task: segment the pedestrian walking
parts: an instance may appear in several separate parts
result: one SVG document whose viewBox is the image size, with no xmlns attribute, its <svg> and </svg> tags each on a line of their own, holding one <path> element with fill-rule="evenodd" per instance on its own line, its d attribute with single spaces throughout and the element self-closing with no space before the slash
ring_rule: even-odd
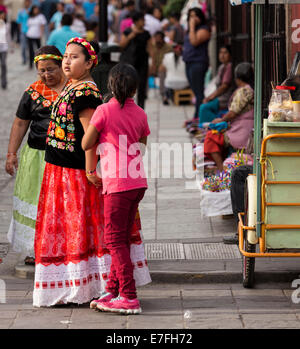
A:
<svg viewBox="0 0 300 349">
<path fill-rule="evenodd" d="M 184 37 L 183 52 L 183 59 L 186 65 L 186 73 L 191 89 L 192 89 L 196 99 L 194 118 L 197 119 L 199 112 L 199 108 L 204 98 L 204 85 L 205 75 L 209 65 L 208 46 L 211 34 L 208 26 L 206 23 L 206 19 L 204 14 L 200 8 L 193 8 L 188 11 L 188 29 Z"/>
<path fill-rule="evenodd" d="M 33 302 L 33 306 L 50 306 L 61 303 L 73 303 L 82 304 L 100 296 L 105 287 L 110 268 L 111 258 L 108 251 L 103 242 L 103 228 L 104 224 L 103 209 L 103 199 L 99 186 L 102 182 L 94 174 L 98 159 L 93 150 L 84 152 L 81 147 L 81 140 L 94 111 L 102 102 L 100 92 L 91 76 L 91 71 L 98 61 L 97 56 L 98 47 L 96 43 L 90 43 L 81 38 L 73 38 L 68 42 L 63 61 L 63 72 L 71 80 L 61 93 L 53 107 L 46 141 L 45 168 L 38 209 L 36 227 L 35 250 L 36 263 Z M 139 252 L 140 237 L 139 228 L 136 223 L 130 234 Z M 138 259 L 140 268 L 136 267 L 137 274 L 144 275 L 147 269 L 143 267 L 145 261 Z"/>
<path fill-rule="evenodd" d="M 7 20 L 6 13 L 2 10 L 0 10 L 0 53 L 1 75 L 1 85 L 2 89 L 6 89 L 7 87 L 7 64 L 6 62 L 7 58 L 7 54 L 9 46 L 10 38 L 10 30 L 8 22 L 7 24 Z"/>
<path fill-rule="evenodd" d="M 26 35 L 27 36 L 29 51 L 29 65 L 31 70 L 33 68 L 34 52 L 34 47 L 35 45 L 36 49 L 40 48 L 41 44 L 41 40 L 44 32 L 45 26 L 47 23 L 45 16 L 41 13 L 40 14 L 40 10 L 38 6 L 32 6 L 32 7 L 29 13 L 29 17 L 27 22 L 28 28 Z"/>
<path fill-rule="evenodd" d="M 97 308 L 104 311 L 132 314 L 137 314 L 142 312 L 136 291 L 133 262 L 130 255 L 130 233 L 133 226 L 139 203 L 143 197 L 147 186 L 147 182 L 142 162 L 142 152 L 139 143 L 146 145 L 147 137 L 150 133 L 146 115 L 142 108 L 138 107 L 133 99 L 137 89 L 138 74 L 132 65 L 125 64 L 119 64 L 111 69 L 109 76 L 109 87 L 114 97 L 108 102 L 98 107 L 91 120 L 86 133 L 82 141 L 82 146 L 84 150 L 92 149 L 96 143 L 100 144 L 101 169 L 104 199 L 104 241 L 111 255 L 112 260 L 108 282 L 106 288 L 107 294 L 102 296 L 98 301 Z M 124 136 L 126 141 L 119 139 Z M 138 151 L 139 155 L 135 156 Z"/>
<path fill-rule="evenodd" d="M 35 59 L 35 63 L 40 79 L 29 86 L 25 91 L 20 101 L 11 130 L 8 148 L 6 166 L 6 170 L 11 176 L 17 171 L 13 199 L 13 215 L 8 234 L 8 239 L 12 245 L 12 250 L 22 253 L 25 257 L 25 264 L 34 264 L 34 246 L 35 224 L 37 212 L 37 207 L 45 163 L 44 159 L 46 135 L 49 123 L 52 104 L 65 83 L 65 78 L 61 68 L 62 56 L 58 50 L 52 46 L 44 46 L 37 51 Z M 20 153 L 19 162 L 17 153 L 29 128 L 28 138 Z"/>
<path fill-rule="evenodd" d="M 74 37 L 78 37 L 81 35 L 77 32 L 72 30 L 71 28 L 72 22 L 73 24 L 73 19 L 72 15 L 65 13 L 62 17 L 61 24 L 61 28 L 56 29 L 52 31 L 48 39 L 47 44 L 56 46 L 60 51 L 63 55 L 64 54 L 67 42 L 72 38 Z"/>
<path fill-rule="evenodd" d="M 19 10 L 17 18 L 17 22 L 20 27 L 20 43 L 21 49 L 23 66 L 27 63 L 28 54 L 27 56 L 28 44 L 26 34 L 28 30 L 28 21 L 31 2 L 30 0 L 24 0 L 24 7 L 20 10 Z"/>
<path fill-rule="evenodd" d="M 122 34 L 120 42 L 120 46 L 123 51 L 120 57 L 120 61 L 124 63 L 128 63 L 134 66 L 138 73 L 139 83 L 137 93 L 137 104 L 143 109 L 145 104 L 148 76 L 148 66 L 149 54 L 151 51 L 151 37 L 148 31 L 144 30 L 144 26 L 145 22 L 144 18 L 144 14 L 140 12 L 137 12 L 132 15 L 133 23 L 132 28 L 127 28 Z"/>
</svg>

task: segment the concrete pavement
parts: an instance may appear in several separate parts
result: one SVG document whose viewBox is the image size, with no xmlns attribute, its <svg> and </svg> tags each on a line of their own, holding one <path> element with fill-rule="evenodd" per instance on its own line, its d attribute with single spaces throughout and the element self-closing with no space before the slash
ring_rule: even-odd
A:
<svg viewBox="0 0 300 349">
<path fill-rule="evenodd" d="M 186 183 L 192 183 L 195 179 L 179 178 L 150 178 L 148 190 L 140 206 L 140 210 L 145 247 L 153 283 L 138 290 L 143 312 L 140 316 L 120 316 L 99 313 L 89 309 L 88 305 L 47 308 L 33 308 L 32 303 L 32 269 L 25 272 L 26 278 L 15 277 L 15 267 L 22 262 L 19 255 L 9 250 L 6 235 L 11 216 L 14 179 L 10 178 L 4 171 L 5 157 L 10 128 L 19 99 L 27 85 L 35 79 L 35 72 L 22 65 L 20 57 L 10 55 L 8 60 L 9 86 L 7 91 L 0 91 L 1 101 L 1 121 L 0 142 L 2 150 L 0 160 L 0 253 L 4 258 L 0 268 L 0 328 L 70 328 L 127 329 L 142 328 L 155 329 L 164 328 L 181 329 L 204 328 L 300 328 L 300 307 L 295 301 L 297 294 L 291 283 L 300 273 L 298 259 L 256 259 L 256 287 L 250 291 L 241 287 L 241 258 L 236 245 L 227 246 L 222 244 L 223 236 L 233 234 L 236 228 L 232 219 L 225 220 L 220 217 L 201 217 L 199 191 L 195 189 L 186 189 Z M 161 104 L 157 90 L 150 90 L 146 106 L 151 132 L 148 145 L 149 150 L 154 143 L 178 144 L 183 145 L 190 142 L 189 136 L 181 126 L 184 120 L 192 116 L 193 106 L 165 106 Z M 162 158 L 155 168 L 166 169 L 167 164 Z M 173 171 L 178 170 L 178 164 L 171 159 Z"/>
</svg>

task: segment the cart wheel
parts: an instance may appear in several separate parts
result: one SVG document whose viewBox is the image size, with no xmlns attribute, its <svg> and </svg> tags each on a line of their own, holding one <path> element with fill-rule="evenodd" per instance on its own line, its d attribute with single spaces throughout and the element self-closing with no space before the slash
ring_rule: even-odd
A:
<svg viewBox="0 0 300 349">
<path fill-rule="evenodd" d="M 242 257 L 243 269 L 243 287 L 246 288 L 252 288 L 254 284 L 255 278 L 255 257 L 247 257 L 243 255 Z M 248 195 L 247 180 L 245 184 L 244 197 L 244 225 L 247 226 L 248 222 Z M 247 238 L 247 234 L 245 232 L 243 244 L 244 250 L 245 251 L 251 253 L 255 252 L 256 250 L 256 245 L 254 244 L 249 243 Z"/>
<path fill-rule="evenodd" d="M 255 278 L 255 257 L 249 257 L 243 256 L 243 287 L 248 288 L 252 288 L 254 284 Z M 254 245 L 249 243 L 246 236 L 244 238 L 244 250 L 247 252 L 255 252 L 256 250 L 256 245 Z"/>
</svg>

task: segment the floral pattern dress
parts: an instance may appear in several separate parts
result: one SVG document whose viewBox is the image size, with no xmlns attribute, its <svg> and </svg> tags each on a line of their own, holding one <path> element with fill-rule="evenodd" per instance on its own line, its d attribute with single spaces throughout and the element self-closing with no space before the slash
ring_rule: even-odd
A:
<svg viewBox="0 0 300 349">
<path fill-rule="evenodd" d="M 89 108 L 96 109 L 97 105 L 101 104 L 101 96 L 96 86 L 89 82 L 78 85 L 71 89 L 67 85 L 54 105 L 48 130 L 45 160 L 46 164 L 40 197 L 37 217 L 35 245 L 36 265 L 33 299 L 33 306 L 51 306 L 61 302 L 82 304 L 100 296 L 107 282 L 111 263 L 111 258 L 103 242 L 104 221 L 103 204 L 103 197 L 101 190 L 90 184 L 87 180 L 85 172 L 85 154 L 81 147 L 81 142 L 84 132 L 79 117 L 80 111 Z M 140 219 L 138 215 L 131 234 L 131 258 L 134 265 L 134 276 L 138 287 L 151 281 L 140 233 Z"/>
</svg>

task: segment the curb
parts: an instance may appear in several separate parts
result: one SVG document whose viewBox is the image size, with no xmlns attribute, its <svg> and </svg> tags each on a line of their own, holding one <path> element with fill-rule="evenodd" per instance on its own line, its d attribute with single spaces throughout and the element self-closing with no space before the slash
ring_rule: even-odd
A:
<svg viewBox="0 0 300 349">
<path fill-rule="evenodd" d="M 150 275 L 153 283 L 165 283 L 188 284 L 207 283 L 205 284 L 220 283 L 242 283 L 242 272 L 220 271 L 187 272 L 179 271 L 150 271 Z M 257 271 L 255 274 L 255 282 L 258 283 L 272 282 L 291 283 L 294 279 L 300 279 L 299 272 L 283 271 L 278 272 L 276 271 L 270 271 L 266 272 L 262 271 Z M 18 264 L 15 268 L 15 276 L 19 278 L 28 279 L 34 279 L 34 266 L 24 265 Z"/>
<path fill-rule="evenodd" d="M 240 272 L 217 271 L 211 272 L 211 271 L 196 273 L 179 272 L 173 271 L 164 272 L 158 271 L 160 272 L 150 272 L 151 277 L 153 283 L 166 283 L 193 284 L 200 283 L 204 284 L 221 283 L 238 283 L 242 284 L 242 273 Z M 257 271 L 259 272 L 255 272 L 255 283 L 291 283 L 294 279 L 300 279 L 299 272 L 292 272 L 288 271 L 278 272 L 261 272 Z"/>
</svg>

